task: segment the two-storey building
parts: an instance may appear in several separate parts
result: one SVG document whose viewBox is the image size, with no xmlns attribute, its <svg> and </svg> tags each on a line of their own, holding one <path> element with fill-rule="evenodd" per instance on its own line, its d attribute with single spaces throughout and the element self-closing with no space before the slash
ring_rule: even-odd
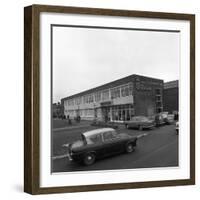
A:
<svg viewBox="0 0 200 200">
<path fill-rule="evenodd" d="M 163 111 L 166 111 L 170 113 L 177 112 L 178 112 L 179 108 L 179 81 L 177 80 L 173 81 L 172 81 L 164 83 L 163 98 Z"/>
<path fill-rule="evenodd" d="M 113 121 L 122 122 L 125 120 L 130 120 L 131 116 L 140 115 L 150 116 L 160 112 L 163 110 L 163 80 L 147 77 L 136 75 L 130 75 L 130 76 L 117 80 L 111 82 L 82 92 L 62 99 L 61 101 L 63 105 L 64 109 L 64 115 L 73 118 L 77 116 L 81 116 L 81 119 L 91 120 L 95 119 L 105 121 Z"/>
</svg>

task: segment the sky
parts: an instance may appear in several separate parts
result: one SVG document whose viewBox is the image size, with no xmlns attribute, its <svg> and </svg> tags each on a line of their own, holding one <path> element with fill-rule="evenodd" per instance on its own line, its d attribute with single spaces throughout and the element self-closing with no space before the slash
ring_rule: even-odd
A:
<svg viewBox="0 0 200 200">
<path fill-rule="evenodd" d="M 180 34 L 177 32 L 140 31 L 133 30 L 103 29 L 68 27 L 53 27 L 53 46 L 52 50 L 53 54 L 53 102 L 58 102 L 60 99 L 109 82 L 134 74 L 142 75 L 162 79 L 166 82 L 179 79 L 180 57 Z"/>
</svg>

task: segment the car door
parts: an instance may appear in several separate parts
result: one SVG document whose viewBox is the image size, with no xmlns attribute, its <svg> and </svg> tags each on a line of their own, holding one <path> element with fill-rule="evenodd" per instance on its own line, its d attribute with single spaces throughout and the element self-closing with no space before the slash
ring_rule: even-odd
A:
<svg viewBox="0 0 200 200">
<path fill-rule="evenodd" d="M 114 135 L 112 131 L 107 131 L 109 132 L 105 132 L 102 134 L 103 138 L 104 154 L 105 156 L 115 154 L 121 151 L 121 145 L 120 145 L 121 143 L 120 138 L 116 137 L 115 133 Z"/>
<path fill-rule="evenodd" d="M 93 151 L 95 152 L 97 157 L 103 157 L 101 156 L 105 153 L 103 152 L 104 150 L 102 138 L 102 135 L 100 134 L 95 134 L 97 135 L 90 136 L 90 140 L 92 144 L 91 143 L 88 147 L 88 151 Z"/>
</svg>

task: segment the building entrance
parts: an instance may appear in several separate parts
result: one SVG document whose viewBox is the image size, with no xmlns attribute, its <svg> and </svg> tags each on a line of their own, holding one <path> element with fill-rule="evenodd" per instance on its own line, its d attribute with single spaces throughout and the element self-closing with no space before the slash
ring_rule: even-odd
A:
<svg viewBox="0 0 200 200">
<path fill-rule="evenodd" d="M 121 121 L 121 122 L 125 121 L 129 121 L 131 118 L 132 117 L 133 117 L 135 113 L 134 110 L 133 105 L 127 104 L 129 105 L 118 105 L 111 107 L 111 121 Z"/>
<path fill-rule="evenodd" d="M 133 117 L 135 113 L 134 110 L 133 105 L 129 105 L 131 104 L 127 105 L 118 105 L 114 106 L 102 107 L 102 115 L 103 121 L 108 122 L 108 121 L 119 122 L 127 121 L 131 119 L 131 117 Z"/>
<path fill-rule="evenodd" d="M 110 121 L 110 108 L 108 107 L 102 107 L 102 113 L 103 121 L 107 122 Z"/>
</svg>

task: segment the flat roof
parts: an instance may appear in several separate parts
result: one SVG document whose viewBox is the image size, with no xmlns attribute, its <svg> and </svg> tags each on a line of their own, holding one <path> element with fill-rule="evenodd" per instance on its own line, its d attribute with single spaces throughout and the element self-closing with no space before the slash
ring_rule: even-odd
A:
<svg viewBox="0 0 200 200">
<path fill-rule="evenodd" d="M 178 80 L 174 80 L 176 81 L 172 81 L 164 83 L 164 89 L 177 88 L 178 86 L 178 82 L 179 84 Z"/>
<path fill-rule="evenodd" d="M 98 134 L 104 132 L 111 131 L 115 130 L 112 128 L 99 128 L 101 129 L 97 129 L 89 131 L 82 133 L 85 137 L 90 137 L 90 136 Z"/>
<path fill-rule="evenodd" d="M 97 87 L 95 87 L 91 89 L 86 90 L 82 92 L 78 93 L 75 94 L 67 97 L 62 98 L 61 101 L 77 97 L 81 95 L 81 96 L 85 95 L 89 93 L 95 92 L 99 90 L 105 90 L 111 87 L 117 87 L 119 85 L 127 83 L 133 81 L 133 80 L 135 77 L 139 77 L 149 79 L 160 81 L 164 82 L 163 81 L 162 79 L 159 79 L 151 77 L 145 76 L 134 74 L 131 75 L 127 76 L 120 79 L 115 80 L 110 82 Z"/>
</svg>

